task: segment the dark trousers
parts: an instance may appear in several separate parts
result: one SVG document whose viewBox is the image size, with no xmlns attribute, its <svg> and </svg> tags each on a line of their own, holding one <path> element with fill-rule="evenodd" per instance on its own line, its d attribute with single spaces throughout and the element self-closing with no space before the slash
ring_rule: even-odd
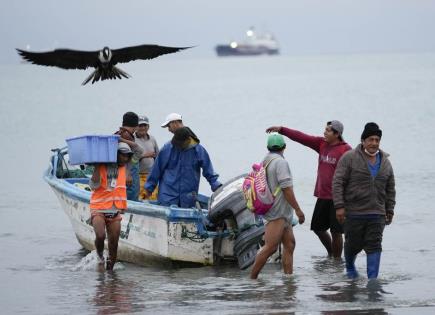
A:
<svg viewBox="0 0 435 315">
<path fill-rule="evenodd" d="M 385 216 L 369 215 L 371 216 L 351 216 L 346 218 L 344 225 L 344 231 L 345 239 L 344 250 L 345 256 L 352 256 L 356 255 L 363 250 L 368 254 L 382 251 L 382 244 L 383 232 L 385 225 Z"/>
<path fill-rule="evenodd" d="M 139 170 L 139 163 L 137 163 L 132 165 L 130 169 L 130 173 L 132 177 L 132 185 L 128 186 L 127 187 L 127 199 L 130 200 L 134 201 L 138 201 L 140 187 Z"/>
</svg>

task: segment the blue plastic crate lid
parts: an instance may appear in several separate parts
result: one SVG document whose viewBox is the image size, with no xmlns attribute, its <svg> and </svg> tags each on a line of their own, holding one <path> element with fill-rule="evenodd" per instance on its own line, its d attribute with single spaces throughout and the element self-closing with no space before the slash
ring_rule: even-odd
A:
<svg viewBox="0 0 435 315">
<path fill-rule="evenodd" d="M 117 162 L 117 152 L 119 135 L 85 135 L 66 139 L 66 141 L 68 146 L 69 162 L 72 165 L 84 164 L 99 163 L 113 163 Z"/>
</svg>

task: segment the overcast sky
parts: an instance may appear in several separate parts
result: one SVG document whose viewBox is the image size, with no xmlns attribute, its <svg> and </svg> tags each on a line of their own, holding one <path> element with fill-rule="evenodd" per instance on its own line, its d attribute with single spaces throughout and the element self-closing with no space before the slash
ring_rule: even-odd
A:
<svg viewBox="0 0 435 315">
<path fill-rule="evenodd" d="M 13 48 L 27 48 L 34 51 L 50 50 L 58 47 L 88 50 L 97 50 L 106 45 L 112 48 L 148 43 L 175 46 L 198 46 L 194 49 L 172 56 L 177 58 L 214 56 L 214 45 L 243 37 L 246 29 L 251 26 L 274 33 L 280 43 L 282 54 L 306 54 L 380 52 L 435 52 L 435 0 L 284 0 L 274 1 L 218 0 L 156 0 L 152 1 L 140 0 L 68 0 L 0 0 L 0 63 L 14 63 L 19 61 Z"/>
</svg>

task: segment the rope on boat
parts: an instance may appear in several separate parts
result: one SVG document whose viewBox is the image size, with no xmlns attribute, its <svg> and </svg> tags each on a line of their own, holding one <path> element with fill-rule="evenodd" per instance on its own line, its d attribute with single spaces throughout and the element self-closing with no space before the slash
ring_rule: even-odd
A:
<svg viewBox="0 0 435 315">
<path fill-rule="evenodd" d="M 194 242 L 201 243 L 202 243 L 208 238 L 221 238 L 226 237 L 228 236 L 232 238 L 236 238 L 238 234 L 244 231 L 249 229 L 254 226 L 258 226 L 257 227 L 262 225 L 262 223 L 253 223 L 255 224 L 245 225 L 239 230 L 237 229 L 233 229 L 222 232 L 209 232 L 204 229 L 203 230 L 202 234 L 199 230 L 198 228 L 197 232 L 193 232 L 189 231 L 188 230 L 186 226 L 182 226 L 181 237 L 182 238 L 186 238 Z"/>
<path fill-rule="evenodd" d="M 192 232 L 188 231 L 186 227 L 182 225 L 181 238 L 186 238 L 194 242 L 199 243 L 203 243 L 208 237 L 208 235 L 201 234 L 197 232 Z"/>
</svg>

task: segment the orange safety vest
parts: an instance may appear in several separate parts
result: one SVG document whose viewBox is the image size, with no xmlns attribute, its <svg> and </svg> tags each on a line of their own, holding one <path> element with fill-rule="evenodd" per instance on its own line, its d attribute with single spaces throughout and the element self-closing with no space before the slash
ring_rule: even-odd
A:
<svg viewBox="0 0 435 315">
<path fill-rule="evenodd" d="M 126 177 L 126 167 L 122 166 L 118 168 L 118 175 L 117 179 L 116 186 L 113 190 L 107 190 L 108 185 L 107 180 L 107 170 L 105 165 L 100 165 L 100 173 L 101 183 L 100 187 L 93 191 L 91 196 L 90 203 L 90 210 L 98 210 L 111 209 L 113 204 L 118 209 L 127 209 Z"/>
</svg>

